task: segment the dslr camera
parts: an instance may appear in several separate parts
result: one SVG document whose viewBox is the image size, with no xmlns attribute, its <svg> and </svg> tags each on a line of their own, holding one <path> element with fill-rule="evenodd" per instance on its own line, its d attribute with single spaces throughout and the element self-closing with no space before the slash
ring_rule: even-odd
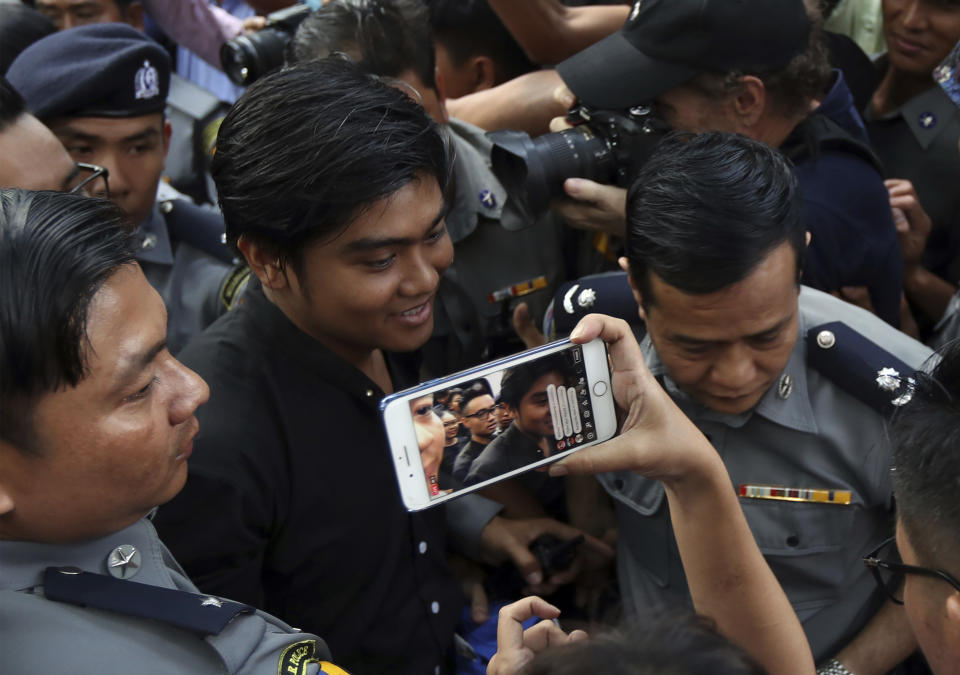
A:
<svg viewBox="0 0 960 675">
<path fill-rule="evenodd" d="M 637 172 L 650 156 L 655 146 L 670 129 L 665 122 L 656 117 L 651 106 L 637 106 L 625 111 L 591 110 L 581 105 L 571 109 L 566 116 L 573 128 L 532 138 L 522 131 L 497 131 L 486 134 L 493 144 L 491 158 L 493 171 L 524 218 L 533 221 L 547 212 L 552 198 L 563 196 L 563 180 L 572 177 L 586 178 L 601 183 L 628 187 Z"/>
<path fill-rule="evenodd" d="M 310 6 L 298 4 L 267 15 L 265 27 L 254 33 L 241 35 L 224 43 L 221 48 L 220 54 L 223 70 L 232 82 L 241 86 L 247 86 L 260 77 L 282 66 L 284 62 L 285 48 L 300 24 L 311 11 Z"/>
</svg>

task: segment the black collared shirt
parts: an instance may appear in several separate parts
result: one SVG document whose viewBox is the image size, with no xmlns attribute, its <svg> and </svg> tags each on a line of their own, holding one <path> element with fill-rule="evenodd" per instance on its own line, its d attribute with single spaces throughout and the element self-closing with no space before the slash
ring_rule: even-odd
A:
<svg viewBox="0 0 960 675">
<path fill-rule="evenodd" d="M 258 285 L 245 293 L 243 304 L 189 344 L 179 357 L 209 382 L 211 401 L 199 410 L 200 429 L 185 490 L 159 512 L 156 523 L 163 539 L 201 589 L 263 608 L 299 628 L 324 636 L 338 664 L 353 673 L 431 673 L 446 670 L 455 625 L 464 597 L 447 570 L 442 507 L 412 516 L 402 506 L 377 407 L 384 394 L 370 379 L 295 327 L 265 296 Z M 396 386 L 410 385 L 409 359 L 387 358 Z"/>
</svg>

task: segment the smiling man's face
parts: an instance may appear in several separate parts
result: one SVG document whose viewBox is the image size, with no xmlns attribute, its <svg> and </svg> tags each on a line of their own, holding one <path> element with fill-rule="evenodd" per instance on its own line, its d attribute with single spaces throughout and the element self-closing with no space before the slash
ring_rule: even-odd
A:
<svg viewBox="0 0 960 675">
<path fill-rule="evenodd" d="M 930 77 L 933 70 L 947 55 L 960 38 L 960 0 L 884 0 L 882 6 L 884 35 L 888 48 L 888 57 L 891 65 L 897 69 L 924 77 Z"/>
<path fill-rule="evenodd" d="M 376 348 L 398 353 L 416 350 L 428 340 L 433 330 L 433 307 L 440 277 L 453 260 L 453 248 L 443 220 L 445 209 L 441 191 L 435 179 L 425 176 L 412 181 L 391 195 L 370 205 L 337 237 L 306 246 L 299 272 L 288 266 L 289 293 L 283 310 L 297 326 L 349 362 L 354 362 Z"/>
</svg>

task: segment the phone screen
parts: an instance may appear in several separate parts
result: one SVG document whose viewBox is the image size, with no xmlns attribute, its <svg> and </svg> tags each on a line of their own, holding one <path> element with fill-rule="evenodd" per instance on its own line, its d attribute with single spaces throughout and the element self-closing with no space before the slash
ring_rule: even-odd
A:
<svg viewBox="0 0 960 675">
<path fill-rule="evenodd" d="M 441 387 L 410 399 L 409 405 L 430 501 L 597 440 L 595 414 L 588 386 L 583 349 L 580 345 L 571 345 L 564 349 L 486 373 L 445 381 Z"/>
</svg>

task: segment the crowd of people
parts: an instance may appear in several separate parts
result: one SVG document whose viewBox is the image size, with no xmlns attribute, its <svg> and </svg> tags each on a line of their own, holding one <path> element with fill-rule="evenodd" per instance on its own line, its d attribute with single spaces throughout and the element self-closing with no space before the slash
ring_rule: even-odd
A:
<svg viewBox="0 0 960 675">
<path fill-rule="evenodd" d="M 647 0 L 605 4 L 534 0 L 224 0 L 8 0 L 0 2 L 0 671 L 18 674 L 67 666 L 79 672 L 474 673 L 960 673 L 960 153 L 960 0 L 881 0 L 884 52 L 867 55 L 850 37 L 823 29 L 830 12 L 853 0 Z M 385 395 L 558 338 L 606 342 L 620 423 L 616 438 L 413 514 L 402 503 L 379 409 Z M 548 391 L 578 386 L 572 364 L 558 355 L 411 400 L 410 411 L 429 494 L 453 493 L 552 454 L 557 442 Z M 494 160 L 507 129 L 527 153 L 523 176 Z M 531 209 L 521 187 L 550 195 L 549 210 Z"/>
</svg>

